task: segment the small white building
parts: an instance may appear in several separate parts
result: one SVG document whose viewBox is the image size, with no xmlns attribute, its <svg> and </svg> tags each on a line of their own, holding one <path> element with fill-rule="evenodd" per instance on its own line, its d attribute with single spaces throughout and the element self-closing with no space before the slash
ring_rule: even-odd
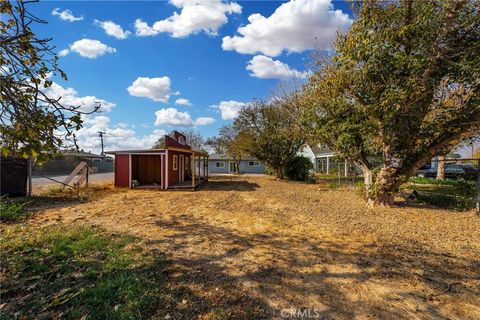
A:
<svg viewBox="0 0 480 320">
<path fill-rule="evenodd" d="M 319 143 L 311 145 L 306 144 L 301 147 L 298 154 L 309 158 L 312 162 L 315 173 L 327 174 L 327 175 L 339 173 L 348 177 L 350 168 L 348 162 L 342 159 L 340 160 L 335 158 L 335 152 L 328 148 L 328 145 Z"/>
</svg>

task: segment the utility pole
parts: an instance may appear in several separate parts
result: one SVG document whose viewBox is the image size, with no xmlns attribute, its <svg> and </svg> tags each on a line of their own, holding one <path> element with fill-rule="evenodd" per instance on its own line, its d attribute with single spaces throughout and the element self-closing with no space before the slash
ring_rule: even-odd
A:
<svg viewBox="0 0 480 320">
<path fill-rule="evenodd" d="M 98 131 L 100 139 L 101 139 L 101 155 L 104 156 L 104 141 L 103 136 L 105 133 L 106 132 Z"/>
</svg>

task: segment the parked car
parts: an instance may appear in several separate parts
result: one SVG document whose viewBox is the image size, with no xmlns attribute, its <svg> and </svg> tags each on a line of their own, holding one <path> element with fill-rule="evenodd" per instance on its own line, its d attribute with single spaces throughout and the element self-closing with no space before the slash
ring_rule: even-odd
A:
<svg viewBox="0 0 480 320">
<path fill-rule="evenodd" d="M 447 164 L 445 167 L 445 178 L 450 179 L 461 179 L 459 178 L 468 179 L 477 179 L 478 170 L 475 165 L 465 164 Z M 431 167 L 427 169 L 420 169 L 417 173 L 417 177 L 431 177 L 433 178 L 437 176 L 437 167 Z"/>
</svg>

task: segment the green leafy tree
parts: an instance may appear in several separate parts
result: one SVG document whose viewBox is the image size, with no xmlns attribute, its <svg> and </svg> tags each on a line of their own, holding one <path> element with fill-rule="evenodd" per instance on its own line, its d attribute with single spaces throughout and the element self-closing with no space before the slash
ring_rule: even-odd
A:
<svg viewBox="0 0 480 320">
<path fill-rule="evenodd" d="M 305 156 L 297 155 L 288 162 L 285 169 L 285 175 L 292 180 L 303 181 L 307 180 L 308 177 L 313 169 L 313 164 L 309 158 Z"/>
<path fill-rule="evenodd" d="M 400 185 L 437 154 L 445 154 L 462 141 L 477 134 L 480 130 L 480 16 L 478 10 L 480 4 L 479 0 L 451 1 L 379 1 L 367 0 L 358 3 L 353 7 L 357 17 L 348 33 L 338 36 L 335 44 L 336 54 L 330 59 L 317 59 L 320 68 L 311 78 L 304 91 L 307 118 L 317 136 L 324 141 L 341 156 L 354 161 L 361 169 L 365 179 L 366 195 L 371 205 L 391 205 Z"/>
<path fill-rule="evenodd" d="M 300 147 L 305 141 L 305 135 L 298 121 L 299 117 L 299 111 L 295 95 L 273 99 L 269 102 L 259 101 L 255 101 L 242 109 L 234 123 L 236 130 L 248 137 L 248 153 L 267 163 L 275 170 L 277 179 L 283 179 L 283 173 L 286 165 L 297 153 Z"/>
<path fill-rule="evenodd" d="M 218 137 L 210 138 L 207 141 L 207 145 L 211 147 L 215 152 L 220 153 L 224 153 L 232 159 L 236 163 L 235 169 L 237 174 L 241 173 L 240 172 L 240 163 L 242 159 L 249 155 L 248 149 L 249 150 L 251 136 L 247 132 L 243 132 L 237 128 L 232 125 L 225 125 L 220 128 Z"/>
<path fill-rule="evenodd" d="M 78 106 L 64 106 L 59 97 L 50 97 L 45 93 L 52 84 L 51 76 L 58 74 L 66 80 L 66 75 L 58 66 L 58 58 L 54 53 L 49 38 L 40 39 L 33 32 L 31 27 L 38 23 L 42 25 L 46 22 L 34 16 L 26 9 L 26 5 L 37 1 L 0 1 L 0 89 L 1 95 L 0 102 L 1 106 L 0 125 L 1 151 L 3 155 L 33 156 L 41 159 L 52 155 L 68 140 L 75 142 L 74 131 L 81 128 L 82 122 L 81 115 L 97 111 L 100 105 L 93 106 L 91 112 L 86 112 Z"/>
</svg>

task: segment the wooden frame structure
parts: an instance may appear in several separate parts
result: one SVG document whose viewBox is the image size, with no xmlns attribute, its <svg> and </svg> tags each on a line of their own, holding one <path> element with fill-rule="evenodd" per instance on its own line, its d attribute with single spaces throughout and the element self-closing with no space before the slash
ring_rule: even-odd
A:
<svg viewBox="0 0 480 320">
<path fill-rule="evenodd" d="M 165 136 L 165 140 L 164 148 L 159 149 L 141 150 L 132 150 L 112 151 L 107 153 L 115 155 L 115 186 L 120 187 L 154 189 L 165 190 L 174 189 L 193 190 L 199 187 L 203 183 L 208 182 L 208 153 L 194 150 L 186 143 L 186 137 L 175 131 L 173 137 Z"/>
</svg>

